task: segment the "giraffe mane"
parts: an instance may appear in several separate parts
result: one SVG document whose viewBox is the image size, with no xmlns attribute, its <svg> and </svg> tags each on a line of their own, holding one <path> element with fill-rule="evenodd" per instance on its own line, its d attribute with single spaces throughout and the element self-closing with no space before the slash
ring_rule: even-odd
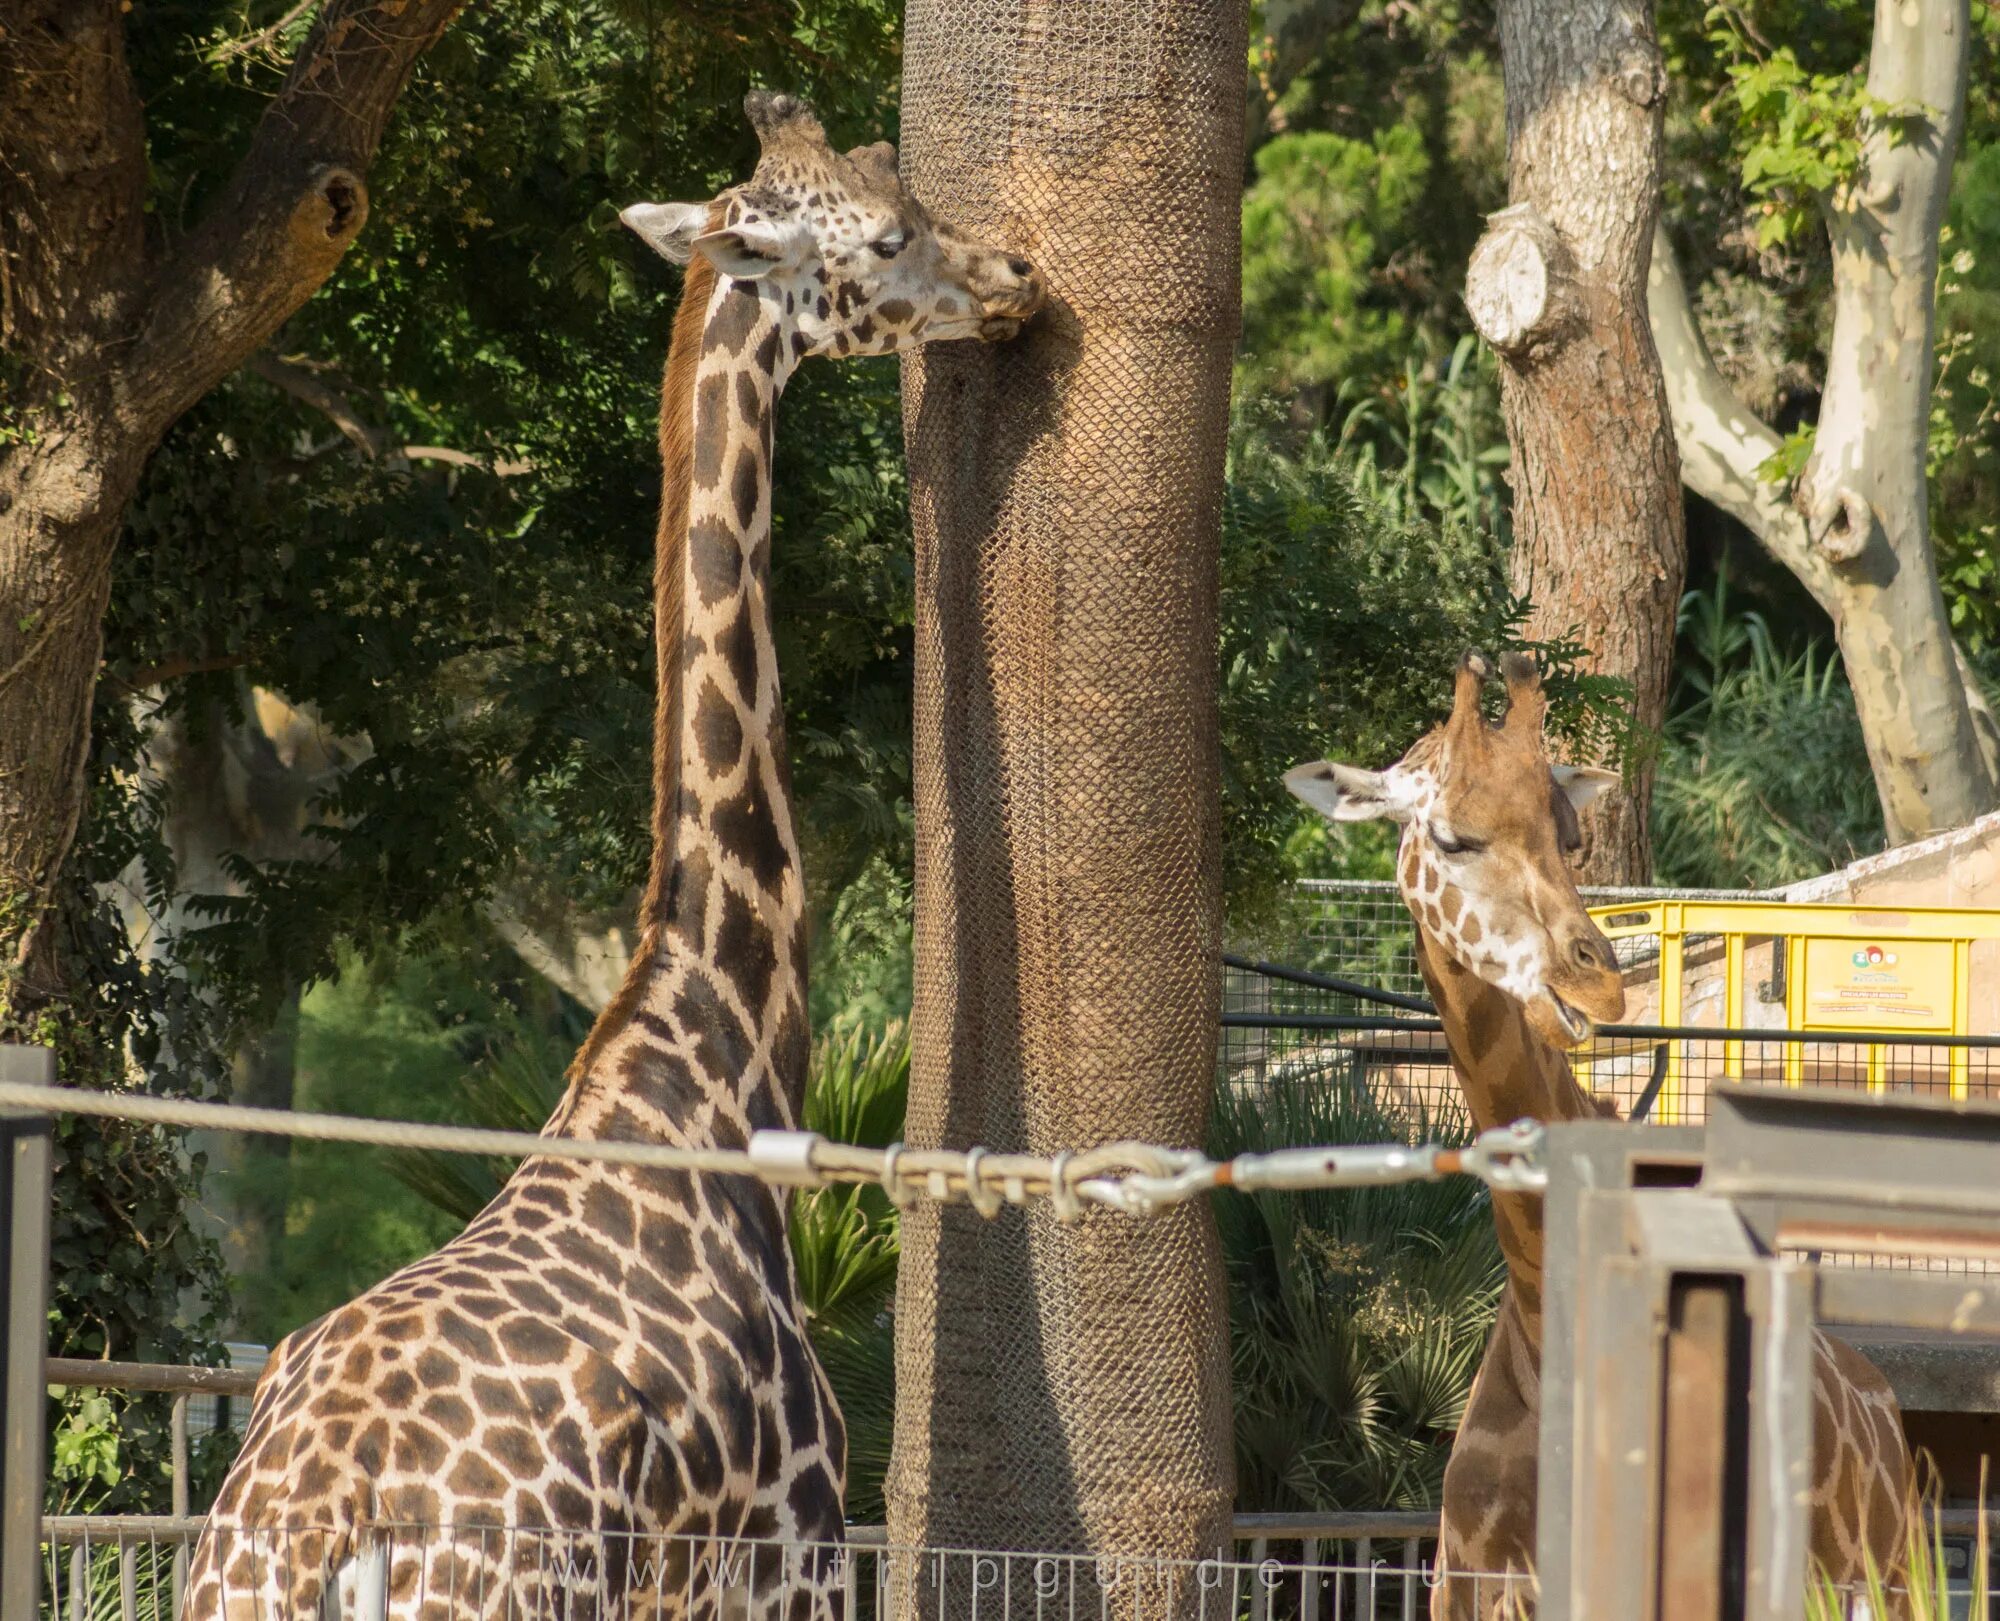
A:
<svg viewBox="0 0 2000 1621">
<path fill-rule="evenodd" d="M 679 815 L 678 746 L 681 721 L 680 668 L 685 627 L 685 555 L 693 474 L 694 387 L 716 271 L 705 255 L 697 254 L 689 261 L 675 318 L 662 386 L 659 436 L 663 481 L 654 563 L 656 686 L 653 735 L 652 853 L 648 881 L 639 907 L 640 937 L 619 990 L 601 1012 L 567 1072 L 572 1093 L 608 1040 L 629 1022 L 643 996 L 670 898 L 668 889 L 675 862 Z"/>
</svg>

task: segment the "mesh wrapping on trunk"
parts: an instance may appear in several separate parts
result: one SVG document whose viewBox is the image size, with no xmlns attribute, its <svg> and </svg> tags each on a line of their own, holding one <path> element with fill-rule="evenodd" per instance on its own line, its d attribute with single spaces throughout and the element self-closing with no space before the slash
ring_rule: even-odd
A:
<svg viewBox="0 0 2000 1621">
<path fill-rule="evenodd" d="M 905 362 L 905 411 L 917 553 L 915 1054 L 907 1136 L 912 1143 L 1058 1152 L 1127 1137 L 1199 1145 L 1211 1100 L 1218 1014 L 1217 545 L 1237 284 L 1247 16 L 1237 0 L 909 0 L 903 85 L 903 170 L 916 195 L 970 234 L 1029 254 L 1051 280 L 1051 305 L 1015 343 L 937 345 Z M 898 1415 L 887 1497 L 893 1544 L 1206 1556 L 1225 1543 L 1232 1492 L 1226 1303 L 1211 1213 L 1200 1203 L 1143 1223 L 1101 1211 L 1066 1229 L 1044 1208 L 994 1219 L 926 1204 L 906 1213 L 897 1310 Z M 1033 1610 L 1034 1593 L 919 1594 L 927 1614 Z M 1159 1591 L 1125 1597 L 1157 1613 Z"/>
</svg>

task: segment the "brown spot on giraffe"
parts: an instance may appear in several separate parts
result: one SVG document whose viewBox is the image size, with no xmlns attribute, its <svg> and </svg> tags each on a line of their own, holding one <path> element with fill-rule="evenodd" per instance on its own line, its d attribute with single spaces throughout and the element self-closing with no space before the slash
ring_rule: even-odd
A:
<svg viewBox="0 0 2000 1621">
<path fill-rule="evenodd" d="M 1501 663 L 1509 702 L 1501 724 L 1488 723 L 1480 703 L 1491 662 L 1472 653 L 1459 663 L 1452 714 L 1388 769 L 1368 771 L 1324 761 L 1297 767 L 1285 777 L 1292 792 L 1333 820 L 1393 819 L 1403 825 L 1397 867 L 1400 892 L 1417 922 L 1417 960 L 1444 1027 L 1452 1066 L 1475 1125 L 1483 1131 L 1527 1116 L 1547 1122 L 1614 1114 L 1579 1087 L 1564 1053 L 1624 1013 L 1624 985 L 1613 952 L 1578 896 L 1567 862 L 1582 842 L 1574 809 L 1617 778 L 1613 773 L 1551 765 L 1543 746 L 1544 697 L 1534 664 L 1515 654 Z M 1542 1203 L 1538 1196 L 1497 1192 L 1491 1201 L 1508 1280 L 1445 1474 L 1441 1550 L 1445 1575 L 1432 1596 L 1433 1621 L 1512 1621 L 1520 1595 L 1481 1575 L 1531 1572 L 1534 1564 L 1542 1327 Z M 1817 1335 L 1812 1555 L 1837 1583 L 1859 1582 L 1870 1559 L 1879 1571 L 1899 1570 L 1914 1478 L 1893 1395 L 1879 1370 L 1851 1346 Z"/>
<path fill-rule="evenodd" d="M 281 1341 L 257 1390 L 240 1458 L 225 1481 L 188 1573 L 187 1621 L 315 1614 L 327 1580 L 350 1592 L 371 1559 L 384 1557 L 393 1613 L 468 1619 L 543 1612 L 531 1548 L 525 1567 L 498 1543 L 422 1533 L 382 1549 L 371 1525 L 515 1522 L 561 1532 L 695 1533 L 746 1528 L 788 1540 L 838 1542 L 843 1530 L 844 1425 L 806 1335 L 786 1234 L 786 1203 L 766 1189 L 629 1168 L 530 1158 L 466 1230 L 443 1249 Z M 901 185 L 887 148 L 837 153 L 804 103 L 756 92 L 745 105 L 763 151 L 753 179 L 701 205 L 638 204 L 622 217 L 648 244 L 688 266 L 662 386 L 663 491 L 655 565 L 656 655 L 653 859 L 631 971 L 574 1062 L 550 1134 L 729 1146 L 797 1119 L 806 1063 L 804 886 L 792 807 L 768 583 L 772 422 L 779 394 L 801 356 L 901 349 L 916 340 L 1009 332 L 1043 300 L 1041 278 L 1010 253 L 939 229 Z M 606 1614 L 622 1614 L 625 1561 L 605 1557 L 590 1578 Z M 805 1583 L 806 1614 L 837 1615 L 840 1595 L 830 1568 Z M 269 1559 L 271 1529 L 302 1526 L 313 1535 Z M 681 1615 L 688 1586 L 676 1584 L 652 1614 Z"/>
</svg>

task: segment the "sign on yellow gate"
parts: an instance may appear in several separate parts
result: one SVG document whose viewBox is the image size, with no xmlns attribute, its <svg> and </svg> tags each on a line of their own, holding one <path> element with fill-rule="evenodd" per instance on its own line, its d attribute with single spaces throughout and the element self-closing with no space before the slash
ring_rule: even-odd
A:
<svg viewBox="0 0 2000 1621">
<path fill-rule="evenodd" d="M 1747 941 L 1782 941 L 1787 1029 L 1803 1031 L 1969 1035 L 1971 944 L 2000 937 L 2000 910 L 1751 901 L 1662 900 L 1594 906 L 1591 913 L 1612 940 L 1651 935 L 1659 936 L 1660 1025 L 1674 1028 L 1683 1024 L 1685 949 L 1689 937 L 1720 936 L 1725 946 L 1723 1028 L 1744 1028 L 1744 960 Z M 1664 1122 L 1684 1119 L 1682 1040 L 1670 1042 L 1659 1116 Z M 1961 1046 L 1949 1054 L 1949 1095 L 1963 1099 L 1969 1090 L 1969 1053 Z M 1879 1092 L 1887 1087 L 1886 1047 L 1868 1042 L 1868 1085 Z M 1742 1079 L 1744 1041 L 1723 1039 L 1725 1077 Z M 1803 1045 L 1785 1043 L 1785 1083 L 1802 1084 Z"/>
</svg>

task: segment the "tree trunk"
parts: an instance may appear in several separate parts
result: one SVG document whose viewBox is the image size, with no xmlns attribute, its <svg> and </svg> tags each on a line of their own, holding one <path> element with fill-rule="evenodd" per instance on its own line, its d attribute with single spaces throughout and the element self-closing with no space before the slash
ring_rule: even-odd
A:
<svg viewBox="0 0 2000 1621">
<path fill-rule="evenodd" d="M 1218 1015 L 1220 926 L 1216 626 L 1219 520 L 1238 281 L 1246 12 L 1231 0 L 1180 0 L 1174 5 L 1057 6 L 1048 0 L 915 0 L 908 13 L 903 124 L 906 172 L 916 193 L 965 229 L 1016 245 L 1049 276 L 1051 306 L 1013 345 L 936 345 L 905 365 L 906 421 L 916 542 L 916 958 L 909 1141 L 1054 1153 L 1126 1138 L 1191 1147 L 1202 1142 L 1211 1100 Z M 1064 1226 L 1047 1204 L 995 1216 L 919 1203 L 905 1214 L 897 1310 L 897 1429 L 887 1488 L 892 1543 L 1206 1558 L 1227 1541 L 1233 1478 L 1224 1283 L 1212 1213 L 1200 1203 L 1139 1224 L 1099 1210 Z M 902 1597 L 906 1613 L 1035 1613 L 1031 1581 L 974 1593 L 960 1574 Z M 1191 1582 L 1127 1600 L 1168 1613 L 1199 1604 Z M 1099 1605 L 1087 1565 L 1063 1604 Z"/>
<path fill-rule="evenodd" d="M 1658 196 L 1664 78 L 1649 5 L 1619 5 L 1610 0 L 1502 0 L 1499 15 L 1509 135 L 1510 207 L 1492 218 L 1468 268 L 1466 299 L 1476 327 L 1501 358 L 1502 400 L 1512 454 L 1514 585 L 1533 600 L 1528 632 L 1539 640 L 1573 637 L 1588 649 L 1589 667 L 1632 682 L 1639 725 L 1656 730 L 1664 717 L 1685 554 L 1677 464 L 1657 355 L 1644 319 L 1645 277 Z M 1650 766 L 1641 764 L 1626 789 L 1605 795 L 1585 818 L 1584 876 L 1597 883 L 1639 883 L 1649 878 Z"/>
<path fill-rule="evenodd" d="M 0 339 L 14 368 L 0 416 L 0 535 L 0 1038 L 61 992 L 47 927 L 57 879 L 82 815 L 91 708 L 117 532 L 146 460 L 175 418 L 254 352 L 329 275 L 367 217 L 364 171 L 415 58 L 448 24 L 462 0 L 329 0 L 236 171 L 207 216 L 170 245 L 149 237 L 144 113 L 125 61 L 123 0 L 0 0 Z"/>
<path fill-rule="evenodd" d="M 1965 0 L 1882 1 L 1876 10 L 1868 83 L 1871 96 L 1932 109 L 1928 121 L 1898 141 L 1881 129 L 1868 136 L 1857 186 L 1825 212 L 1833 248 L 1835 307 L 1826 384 L 1812 453 L 1792 496 L 1758 471 L 1779 448 L 1779 437 L 1737 400 L 1707 352 L 1662 232 L 1649 297 L 1650 318 L 1663 357 L 1688 486 L 1724 507 L 1805 584 L 1833 619 L 1892 845 L 1963 824 L 2000 804 L 2000 739 L 1982 693 L 1953 640 L 1930 540 L 1926 467 L 1939 235 L 1964 103 L 1969 26 Z"/>
</svg>

